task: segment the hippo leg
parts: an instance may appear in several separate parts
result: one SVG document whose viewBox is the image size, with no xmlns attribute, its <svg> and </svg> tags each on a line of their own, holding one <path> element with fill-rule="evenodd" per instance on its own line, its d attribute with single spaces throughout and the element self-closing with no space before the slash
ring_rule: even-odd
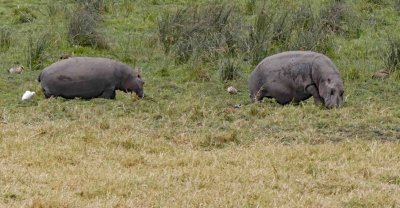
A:
<svg viewBox="0 0 400 208">
<path fill-rule="evenodd" d="M 255 100 L 257 101 L 261 101 L 264 97 L 270 98 L 274 98 L 273 97 L 271 94 L 271 89 L 268 89 L 270 88 L 266 86 L 268 85 L 263 85 L 257 92 L 255 96 Z"/>
<path fill-rule="evenodd" d="M 263 86 L 257 91 L 257 92 L 255 96 L 254 97 L 254 101 L 261 101 L 265 96 L 266 93 L 267 95 L 267 88 Z"/>
<path fill-rule="evenodd" d="M 51 97 L 53 96 L 49 93 L 43 88 L 42 87 L 42 91 L 46 99 L 50 98 Z"/>
<path fill-rule="evenodd" d="M 101 98 L 110 99 L 114 99 L 116 98 L 116 94 L 115 90 L 109 90 L 111 89 L 107 90 L 103 91 L 103 92 L 100 96 Z"/>
<path fill-rule="evenodd" d="M 291 96 L 286 93 L 289 90 L 286 90 L 286 87 L 282 85 L 270 85 L 264 84 L 257 93 L 256 95 L 256 99 L 257 101 L 261 101 L 264 97 L 271 98 L 275 98 L 278 103 L 282 105 L 288 104 L 289 103 L 293 100 Z"/>
<path fill-rule="evenodd" d="M 317 88 L 315 85 L 308 85 L 310 86 L 306 87 L 306 91 L 311 94 L 314 98 L 314 103 L 317 105 L 323 104 L 323 100 L 320 96 Z"/>
</svg>

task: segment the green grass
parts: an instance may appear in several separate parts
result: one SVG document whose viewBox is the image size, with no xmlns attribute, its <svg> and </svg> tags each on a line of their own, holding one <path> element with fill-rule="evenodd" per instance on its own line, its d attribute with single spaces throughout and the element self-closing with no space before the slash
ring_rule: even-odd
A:
<svg viewBox="0 0 400 208">
<path fill-rule="evenodd" d="M 347 3 L 360 20 L 360 35 L 332 34 L 329 39 L 333 44 L 329 55 L 338 66 L 345 84 L 346 103 L 342 109 L 327 110 L 313 104 L 312 99 L 297 105 L 281 106 L 270 99 L 250 105 L 247 86 L 248 76 L 255 66 L 250 61 L 241 60 L 241 54 L 212 62 L 176 64 L 174 54 L 165 53 L 157 32 L 158 20 L 164 13 L 193 4 L 206 5 L 208 1 L 172 0 L 144 1 L 108 1 L 99 21 L 109 48 L 103 49 L 70 45 L 67 40 L 69 17 L 76 5 L 75 1 L 19 0 L 0 0 L 0 27 L 12 32 L 10 45 L 0 50 L 0 161 L 0 207 L 398 207 L 400 191 L 400 90 L 399 75 L 385 80 L 374 80 L 370 78 L 374 72 L 385 67 L 388 37 L 397 37 L 400 32 L 400 17 L 392 1 L 370 1 L 352 0 Z M 41 64 L 46 66 L 56 61 L 64 52 L 78 56 L 103 56 L 123 61 L 133 67 L 141 66 L 145 85 L 145 98 L 141 100 L 119 91 L 116 100 L 93 99 L 89 101 L 57 99 L 45 99 L 36 80 L 40 71 L 28 69 L 19 75 L 11 75 L 6 72 L 15 62 L 26 63 L 30 40 L 48 33 L 49 37 L 48 47 L 41 52 Z M 234 1 L 238 13 L 244 15 L 243 22 L 253 24 L 263 2 Z M 36 17 L 32 22 L 16 23 L 14 11 L 18 8 L 27 8 Z M 234 80 L 222 81 L 220 76 L 223 68 L 240 72 Z M 26 90 L 36 91 L 37 95 L 32 100 L 24 102 L 19 99 Z M 229 95 L 225 90 L 231 84 L 239 90 L 238 95 Z M 297 9 L 299 2 L 283 1 L 290 8 Z M 322 7 L 322 2 L 314 0 L 312 6 L 313 10 Z M 280 1 L 271 1 L 275 8 L 281 8 Z M 272 51 L 279 50 L 280 45 L 274 45 Z M 242 104 L 242 108 L 234 109 L 235 104 Z"/>
</svg>

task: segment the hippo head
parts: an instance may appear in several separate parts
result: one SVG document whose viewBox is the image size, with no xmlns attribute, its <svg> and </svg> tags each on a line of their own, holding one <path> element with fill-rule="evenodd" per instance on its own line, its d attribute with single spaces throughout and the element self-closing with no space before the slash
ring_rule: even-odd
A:
<svg viewBox="0 0 400 208">
<path fill-rule="evenodd" d="M 344 102 L 343 98 L 344 90 L 344 86 L 343 82 L 339 77 L 335 76 L 329 76 L 320 80 L 318 88 L 320 97 L 322 98 L 324 106 L 328 109 L 334 108 L 334 107 L 338 108 L 342 106 Z"/>
<path fill-rule="evenodd" d="M 144 82 L 141 78 L 139 69 L 135 69 L 135 73 L 134 73 L 127 78 L 124 83 L 124 86 L 123 86 L 126 92 L 134 92 L 141 98 L 145 97 L 144 96 L 144 93 L 143 88 Z"/>
</svg>

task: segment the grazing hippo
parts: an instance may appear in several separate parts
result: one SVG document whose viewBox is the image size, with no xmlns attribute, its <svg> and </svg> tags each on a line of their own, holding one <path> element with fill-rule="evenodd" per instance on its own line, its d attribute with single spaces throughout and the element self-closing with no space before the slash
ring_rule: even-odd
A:
<svg viewBox="0 0 400 208">
<path fill-rule="evenodd" d="M 115 90 L 120 90 L 126 92 L 135 92 L 140 98 L 144 97 L 143 87 L 144 82 L 141 78 L 139 69 L 134 70 L 127 65 L 120 62 L 105 58 L 74 57 L 58 61 L 45 68 L 39 75 L 38 80 L 41 83 L 42 89 L 46 98 L 53 96 L 59 96 L 70 99 L 77 97 L 85 99 L 97 98 L 98 97 L 109 99 L 115 99 Z"/>
<path fill-rule="evenodd" d="M 270 56 L 261 61 L 252 73 L 249 81 L 250 97 L 253 102 L 262 100 L 264 97 L 271 98 L 275 98 L 277 102 L 283 105 L 292 102 L 297 103 L 313 96 L 315 104 L 323 104 L 326 108 L 341 107 L 343 103 L 344 86 L 340 76 L 339 72 L 334 64 L 329 58 L 322 54 L 309 51 L 289 51 Z"/>
</svg>

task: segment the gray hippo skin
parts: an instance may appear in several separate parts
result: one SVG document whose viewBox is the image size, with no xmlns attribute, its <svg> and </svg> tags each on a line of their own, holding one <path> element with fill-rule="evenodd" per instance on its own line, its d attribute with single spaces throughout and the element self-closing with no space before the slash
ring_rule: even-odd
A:
<svg viewBox="0 0 400 208">
<path fill-rule="evenodd" d="M 326 108 L 341 107 L 343 103 L 344 84 L 340 77 L 339 72 L 334 64 L 329 58 L 322 54 L 309 51 L 289 51 L 270 56 L 261 61 L 252 73 L 249 81 L 250 97 L 253 102 L 262 100 L 264 97 L 271 98 L 275 98 L 277 102 L 283 105 L 293 102 L 297 103 L 313 96 L 315 104 L 323 104 Z"/>
<path fill-rule="evenodd" d="M 120 90 L 126 92 L 135 92 L 140 98 L 144 97 L 143 87 L 144 82 L 141 78 L 138 70 L 134 70 L 127 65 L 120 62 L 105 58 L 75 57 L 59 61 L 45 68 L 38 77 L 38 81 L 41 83 L 42 89 L 46 98 L 53 96 L 57 97 L 58 96 L 70 99 L 77 97 L 85 99 L 97 98 L 98 97 L 109 99 L 115 99 L 115 90 Z"/>
</svg>

